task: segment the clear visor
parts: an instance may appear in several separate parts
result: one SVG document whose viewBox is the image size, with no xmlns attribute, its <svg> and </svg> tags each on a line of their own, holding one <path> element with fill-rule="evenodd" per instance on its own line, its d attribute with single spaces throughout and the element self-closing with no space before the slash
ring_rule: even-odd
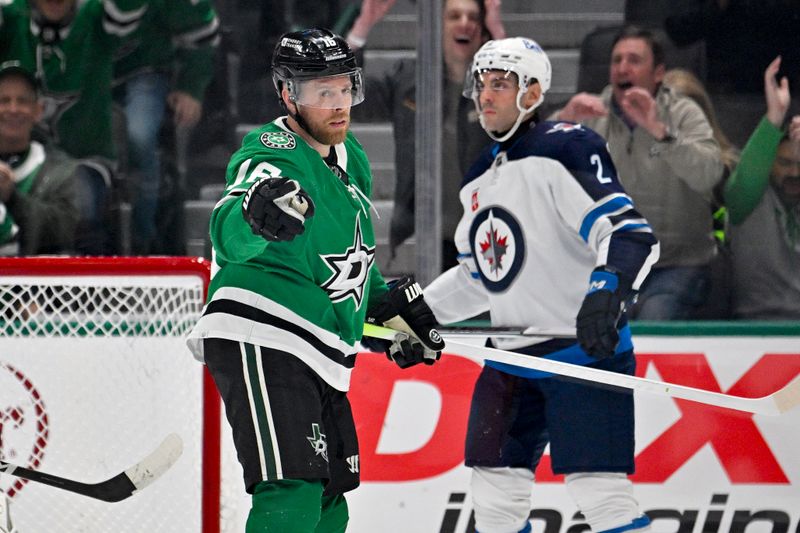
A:
<svg viewBox="0 0 800 533">
<path fill-rule="evenodd" d="M 483 90 L 488 89 L 497 92 L 512 90 L 517 90 L 519 86 L 518 78 L 515 72 L 508 70 L 483 69 L 476 71 L 468 70 L 465 80 L 464 87 L 462 93 L 464 97 L 471 99 L 478 97 Z M 490 77 L 485 75 L 490 72 L 501 74 Z"/>
<path fill-rule="evenodd" d="M 306 80 L 292 80 L 287 83 L 290 99 L 300 105 L 324 109 L 335 109 L 351 107 L 360 103 L 364 100 L 364 87 L 361 69 L 357 68 L 353 72 L 326 77 L 317 78 Z"/>
</svg>

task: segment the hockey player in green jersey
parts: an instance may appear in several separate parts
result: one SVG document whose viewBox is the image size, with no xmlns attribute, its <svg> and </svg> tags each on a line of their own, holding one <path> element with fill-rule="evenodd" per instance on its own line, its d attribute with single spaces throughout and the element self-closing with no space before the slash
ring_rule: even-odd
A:
<svg viewBox="0 0 800 533">
<path fill-rule="evenodd" d="M 364 150 L 349 130 L 350 107 L 364 100 L 362 77 L 351 50 L 341 37 L 320 28 L 283 34 L 274 52 L 272 63 L 275 86 L 286 115 L 248 134 L 228 165 L 226 191 L 212 214 L 210 226 L 214 263 L 207 304 L 188 341 L 196 357 L 203 358 L 224 400 L 248 494 L 254 495 L 246 532 L 337 532 L 345 530 L 349 516 L 343 494 L 359 485 L 358 442 L 346 393 L 364 321 L 387 325 L 406 332 L 381 348 L 401 367 L 437 361 L 444 344 L 435 328 L 435 320 L 416 283 L 408 277 L 387 286 L 375 263 L 375 241 L 370 212 L 371 174 Z"/>
</svg>

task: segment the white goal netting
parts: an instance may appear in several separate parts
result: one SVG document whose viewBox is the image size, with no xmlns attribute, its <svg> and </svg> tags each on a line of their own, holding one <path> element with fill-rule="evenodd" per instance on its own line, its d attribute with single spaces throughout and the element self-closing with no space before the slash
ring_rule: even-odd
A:
<svg viewBox="0 0 800 533">
<path fill-rule="evenodd" d="M 204 458 L 204 414 L 213 395 L 204 386 L 204 367 L 193 359 L 185 345 L 185 336 L 201 313 L 208 267 L 197 260 L 120 259 L 99 260 L 1 260 L 0 265 L 0 460 L 83 482 L 94 483 L 110 478 L 142 459 L 170 433 L 177 433 L 183 440 L 184 452 L 174 466 L 152 485 L 120 503 L 107 503 L 8 475 L 0 475 L 0 489 L 8 499 L 12 519 L 18 533 L 67 532 L 215 532 L 219 530 L 219 481 L 213 482 L 220 439 L 216 424 L 206 425 Z M 237 479 L 227 479 L 235 491 Z M 240 511 L 227 509 L 233 516 Z"/>
</svg>

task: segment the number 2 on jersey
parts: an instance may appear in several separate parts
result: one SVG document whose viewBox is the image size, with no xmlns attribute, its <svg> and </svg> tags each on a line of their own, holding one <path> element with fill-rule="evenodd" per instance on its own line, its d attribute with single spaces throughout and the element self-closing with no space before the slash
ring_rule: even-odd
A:
<svg viewBox="0 0 800 533">
<path fill-rule="evenodd" d="M 590 156 L 590 163 L 597 166 L 596 176 L 599 182 L 603 184 L 612 183 L 612 177 L 603 176 L 603 168 L 601 159 L 598 154 L 594 154 Z"/>
</svg>

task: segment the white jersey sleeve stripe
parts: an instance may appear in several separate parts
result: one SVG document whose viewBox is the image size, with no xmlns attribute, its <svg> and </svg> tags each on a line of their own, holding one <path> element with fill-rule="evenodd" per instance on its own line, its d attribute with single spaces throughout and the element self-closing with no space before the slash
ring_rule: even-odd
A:
<svg viewBox="0 0 800 533">
<path fill-rule="evenodd" d="M 629 209 L 633 209 L 633 204 L 630 198 L 625 195 L 617 195 L 608 196 L 608 200 L 598 205 L 588 212 L 583 219 L 579 232 L 584 241 L 588 243 L 589 234 L 592 228 L 598 219 L 614 214 L 618 214 Z"/>
</svg>

